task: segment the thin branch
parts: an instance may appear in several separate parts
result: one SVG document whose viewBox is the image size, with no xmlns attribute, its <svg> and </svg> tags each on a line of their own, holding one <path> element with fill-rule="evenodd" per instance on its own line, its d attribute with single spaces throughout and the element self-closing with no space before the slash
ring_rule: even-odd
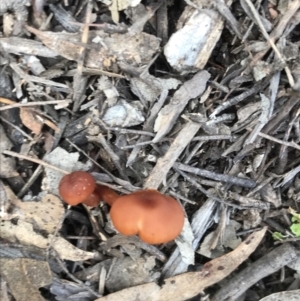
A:
<svg viewBox="0 0 300 301">
<path fill-rule="evenodd" d="M 12 127 L 17 130 L 25 137 L 29 140 L 32 141 L 34 141 L 34 139 L 19 127 L 10 122 L 4 118 L 5 117 L 0 116 L 0 119 L 4 122 L 8 124 Z"/>
<path fill-rule="evenodd" d="M 272 141 L 286 146 L 292 147 L 298 150 L 300 150 L 300 146 L 294 142 L 289 142 L 278 139 L 271 136 L 267 134 L 261 132 L 257 134 L 260 136 L 261 136 L 261 137 Z M 251 131 L 253 130 L 249 129 L 247 130 Z"/>
<path fill-rule="evenodd" d="M 33 184 L 39 176 L 42 173 L 43 169 L 41 165 L 39 165 L 28 180 L 22 188 L 18 193 L 17 195 L 20 199 L 22 197 Z"/>
<path fill-rule="evenodd" d="M 7 155 L 21 159 L 30 161 L 44 166 L 45 167 L 49 168 L 62 173 L 65 174 L 69 174 L 69 172 L 65 170 L 61 169 L 46 162 L 40 159 L 35 158 L 24 155 L 19 154 L 15 152 L 7 150 L 6 150 L 2 152 L 3 154 Z"/>
<path fill-rule="evenodd" d="M 230 175 L 221 174 L 210 171 L 203 169 L 198 168 L 189 166 L 189 165 L 178 163 L 174 163 L 174 167 L 187 172 L 217 181 L 224 182 L 229 184 L 241 186 L 241 187 L 252 188 L 256 187 L 256 183 L 254 180 L 246 178 L 238 177 Z"/>
<path fill-rule="evenodd" d="M 56 254 L 55 259 L 59 265 L 68 276 L 71 279 L 81 287 L 86 290 L 93 295 L 99 298 L 100 297 L 102 297 L 103 296 L 99 294 L 95 291 L 85 284 L 80 280 L 75 277 L 75 276 L 71 274 L 65 266 L 66 265 L 62 262 L 57 253 Z"/>
<path fill-rule="evenodd" d="M 10 109 L 22 107 L 39 106 L 41 105 L 44 106 L 52 104 L 61 104 L 59 105 L 66 103 L 64 104 L 68 104 L 72 101 L 67 99 L 66 99 L 64 100 L 56 100 L 44 101 L 40 101 L 24 103 L 15 103 L 13 104 L 0 107 L 0 111 L 2 111 Z M 2 102 L 2 99 L 4 98 L 0 98 L 0 102 Z"/>
<path fill-rule="evenodd" d="M 251 11 L 254 17 L 256 22 L 260 29 L 263 35 L 268 42 L 269 43 L 276 54 L 280 61 L 286 65 L 285 59 L 284 58 L 275 44 L 273 38 L 271 39 L 269 35 L 265 29 L 264 25 L 263 25 L 260 17 L 255 8 L 253 4 L 250 0 L 244 0 L 247 4 Z M 294 79 L 292 76 L 291 71 L 287 65 L 284 69 L 288 78 L 289 83 L 291 87 L 294 87 L 295 83 Z"/>
</svg>

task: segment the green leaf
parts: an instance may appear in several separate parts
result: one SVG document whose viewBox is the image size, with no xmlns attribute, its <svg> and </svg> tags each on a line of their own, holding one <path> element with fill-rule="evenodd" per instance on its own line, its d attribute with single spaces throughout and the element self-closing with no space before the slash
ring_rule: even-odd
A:
<svg viewBox="0 0 300 301">
<path fill-rule="evenodd" d="M 300 237 L 300 223 L 294 223 L 290 228 L 290 229 L 293 233 L 294 235 L 295 233 L 296 237 Z"/>
<path fill-rule="evenodd" d="M 297 221 L 299 224 L 300 222 L 300 214 L 296 212 L 293 208 L 289 207 L 288 210 L 289 213 L 293 215 L 292 220 Z"/>
<path fill-rule="evenodd" d="M 272 236 L 275 241 L 277 240 L 281 240 L 285 237 L 279 232 L 274 232 L 272 235 Z"/>
</svg>

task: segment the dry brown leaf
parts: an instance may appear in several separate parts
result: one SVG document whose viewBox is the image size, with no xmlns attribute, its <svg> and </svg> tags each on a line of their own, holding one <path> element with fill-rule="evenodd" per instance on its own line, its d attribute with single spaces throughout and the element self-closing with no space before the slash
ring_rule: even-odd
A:
<svg viewBox="0 0 300 301">
<path fill-rule="evenodd" d="M 45 299 L 40 295 L 39 288 L 47 285 L 51 284 L 52 280 L 52 276 L 50 268 L 47 262 L 30 259 L 20 258 L 14 259 L 0 258 L 0 265 L 1 267 L 0 272 L 1 274 L 7 282 L 11 292 L 13 295 L 16 301 L 26 301 L 30 299 L 32 301 L 44 301 Z"/>
<path fill-rule="evenodd" d="M 53 247 L 58 254 L 59 256 L 62 260 L 79 261 L 84 261 L 92 259 L 94 259 L 95 255 L 93 252 L 88 252 L 77 248 L 62 237 L 55 237 L 52 235 L 48 236 Z"/>
<path fill-rule="evenodd" d="M 31 109 L 29 108 L 22 108 L 21 106 L 20 111 L 20 117 L 23 124 L 25 126 L 29 129 L 35 134 L 38 135 L 40 134 L 44 123 L 43 124 L 43 120 Z"/>
<path fill-rule="evenodd" d="M 51 121 L 47 119 L 43 119 L 44 124 L 45 124 L 52 129 L 57 132 L 60 132 L 60 129 Z"/>
<path fill-rule="evenodd" d="M 40 134 L 43 126 L 45 124 L 47 125 L 55 131 L 59 132 L 60 130 L 59 129 L 54 123 L 43 116 L 36 110 L 31 108 L 28 108 L 20 107 L 20 117 L 22 121 L 23 124 L 35 134 L 38 135 Z"/>
<path fill-rule="evenodd" d="M 47 249 L 50 242 L 53 248 L 58 254 L 58 255 L 62 260 L 79 261 L 83 261 L 93 259 L 95 255 L 94 253 L 81 250 L 77 248 L 67 241 L 61 237 L 57 237 L 55 238 L 51 235 L 48 236 L 49 239 L 45 238 L 41 235 L 35 232 L 31 224 L 21 220 L 19 220 L 17 224 L 14 224 L 10 221 L 1 220 L 1 225 L 0 238 L 1 238 L 10 242 L 22 244 L 28 246 L 34 246 L 43 249 Z"/>
<path fill-rule="evenodd" d="M 40 202 L 22 202 L 17 198 L 9 187 L 5 186 L 5 190 L 8 198 L 15 207 L 12 212 L 18 214 L 19 219 L 21 219 L 32 224 L 36 230 L 42 230 L 48 233 L 54 233 L 61 220 L 61 219 L 64 214 L 64 208 L 61 200 L 57 196 L 49 194 L 45 195 Z"/>
<path fill-rule="evenodd" d="M 165 280 L 162 286 L 160 286 L 154 282 L 125 289 L 120 291 L 95 300 L 96 301 L 111 301 L 128 300 L 151 301 L 179 301 L 188 299 L 193 297 L 201 292 L 206 288 L 220 281 L 230 274 L 234 270 L 244 261 L 245 261 L 257 247 L 266 233 L 267 228 L 263 228 L 261 231 L 254 232 L 233 251 L 223 256 L 206 263 L 201 271 L 182 274 L 166 279 Z"/>
<path fill-rule="evenodd" d="M 22 202 L 17 198 L 9 187 L 5 186 L 5 191 L 10 202 L 14 206 L 13 211 L 13 217 L 18 219 L 17 225 L 8 220 L 1 220 L 1 225 L 0 238 L 5 239 L 11 242 L 17 242 L 25 245 L 34 246 L 45 250 L 50 244 L 60 257 L 62 259 L 74 261 L 82 261 L 94 258 L 94 253 L 90 252 L 86 252 L 77 248 L 61 237 L 55 237 L 51 234 L 55 232 L 57 226 L 59 226 L 64 212 L 64 208 L 60 199 L 54 195 L 48 194 L 44 196 L 40 202 Z M 49 234 L 48 238 L 44 237 L 37 232 L 41 230 Z"/>
<path fill-rule="evenodd" d="M 31 224 L 24 221 L 18 221 L 18 224 L 13 224 L 11 221 L 7 220 L 1 220 L 1 225 L 0 238 L 1 238 L 10 242 L 15 243 L 19 243 L 25 245 L 32 246 L 30 245 L 35 246 L 42 249 L 46 249 L 48 240 L 39 234 L 38 234 L 33 230 L 33 226 Z"/>
<path fill-rule="evenodd" d="M 0 97 L 0 103 L 6 104 L 9 105 L 17 103 L 16 102 L 6 98 Z"/>
</svg>

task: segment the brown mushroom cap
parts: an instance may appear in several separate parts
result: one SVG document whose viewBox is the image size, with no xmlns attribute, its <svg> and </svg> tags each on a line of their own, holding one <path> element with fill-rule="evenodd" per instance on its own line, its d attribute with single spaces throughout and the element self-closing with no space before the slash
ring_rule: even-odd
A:
<svg viewBox="0 0 300 301">
<path fill-rule="evenodd" d="M 134 235 L 138 234 L 141 240 L 150 244 L 156 244 L 165 243 L 174 239 L 179 235 L 183 227 L 184 219 L 184 213 L 180 204 L 173 198 L 162 194 L 155 190 L 142 190 L 131 194 L 119 197 L 113 204 L 110 213 L 111 219 L 116 229 L 121 233 L 125 235 Z"/>
<path fill-rule="evenodd" d="M 76 171 L 64 176 L 60 182 L 59 187 L 59 193 L 63 200 L 70 205 L 73 206 L 77 205 L 82 202 L 90 196 L 93 192 L 95 188 L 95 181 L 93 177 L 90 173 L 82 171 Z"/>
</svg>

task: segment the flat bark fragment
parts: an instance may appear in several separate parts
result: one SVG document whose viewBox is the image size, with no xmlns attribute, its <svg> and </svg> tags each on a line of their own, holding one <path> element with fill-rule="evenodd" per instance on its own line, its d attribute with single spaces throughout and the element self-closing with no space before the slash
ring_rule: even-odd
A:
<svg viewBox="0 0 300 301">
<path fill-rule="evenodd" d="M 158 159 L 156 166 L 153 169 L 151 173 L 146 181 L 144 185 L 145 188 L 152 188 L 157 189 L 162 182 L 166 177 L 167 174 L 174 164 L 177 159 L 196 134 L 201 127 L 201 124 L 189 122 L 184 127 L 173 142 L 170 147 L 167 153 L 162 158 Z"/>
<path fill-rule="evenodd" d="M 156 120 L 154 129 L 157 133 L 153 140 L 154 144 L 164 137 L 172 128 L 176 122 L 179 116 L 182 112 L 190 100 L 199 97 L 205 90 L 207 82 L 210 78 L 210 74 L 206 71 L 200 71 L 191 79 L 185 82 L 175 93 L 169 104 L 164 107 L 160 112 Z"/>
<path fill-rule="evenodd" d="M 282 245 L 268 253 L 264 256 L 256 261 L 252 264 L 236 275 L 221 289 L 213 296 L 212 301 L 235 300 L 245 292 L 249 288 L 256 283 L 265 277 L 277 271 L 281 268 L 299 258 L 300 254 L 293 245 L 287 243 Z"/>
<path fill-rule="evenodd" d="M 234 270 L 244 261 L 249 257 L 252 252 L 256 249 L 265 235 L 267 229 L 266 227 L 261 230 L 251 234 L 233 251 L 221 257 L 212 260 L 205 264 L 200 272 L 192 272 L 179 275 L 166 279 L 162 285 L 160 286 L 154 282 L 125 289 L 95 300 L 96 301 L 118 301 L 122 300 L 155 301 L 182 301 L 193 297 L 201 292 L 206 288 L 220 281 L 230 274 Z"/>
<path fill-rule="evenodd" d="M 46 301 L 41 295 L 39 291 L 40 287 L 51 284 L 52 278 L 50 267 L 46 261 L 39 261 L 31 259 L 20 258 L 14 259 L 0 258 L 1 271 L 0 269 L 1 275 L 7 282 L 11 292 L 13 295 L 16 301 L 25 301 L 29 300 L 34 301 Z"/>
</svg>

